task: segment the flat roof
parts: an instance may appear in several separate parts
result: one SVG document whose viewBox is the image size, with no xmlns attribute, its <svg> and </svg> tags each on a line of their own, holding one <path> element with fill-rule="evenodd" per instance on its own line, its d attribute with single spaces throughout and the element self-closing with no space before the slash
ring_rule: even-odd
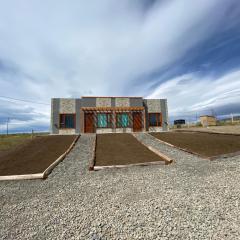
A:
<svg viewBox="0 0 240 240">
<path fill-rule="evenodd" d="M 208 117 L 217 118 L 215 116 L 207 115 L 203 115 L 199 117 Z"/>
<path fill-rule="evenodd" d="M 144 110 L 144 107 L 82 107 L 81 109 L 84 111 L 140 111 Z"/>
<path fill-rule="evenodd" d="M 133 96 L 135 97 L 131 96 L 82 96 L 82 98 L 142 98 L 144 97 L 139 97 Z"/>
</svg>

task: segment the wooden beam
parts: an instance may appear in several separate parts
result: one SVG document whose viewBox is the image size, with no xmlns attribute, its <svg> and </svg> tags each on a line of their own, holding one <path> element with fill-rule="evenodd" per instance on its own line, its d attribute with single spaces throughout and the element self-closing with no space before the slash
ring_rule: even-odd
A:
<svg viewBox="0 0 240 240">
<path fill-rule="evenodd" d="M 144 109 L 144 107 L 82 107 L 81 110 L 86 111 L 143 111 Z"/>
<path fill-rule="evenodd" d="M 147 162 L 141 163 L 131 164 L 121 165 L 117 165 L 101 166 L 94 166 L 94 169 L 92 170 L 98 170 L 109 169 L 120 168 L 124 168 L 136 166 L 144 166 L 159 165 L 163 165 L 166 163 L 163 161 L 157 161 L 153 162 Z"/>
</svg>

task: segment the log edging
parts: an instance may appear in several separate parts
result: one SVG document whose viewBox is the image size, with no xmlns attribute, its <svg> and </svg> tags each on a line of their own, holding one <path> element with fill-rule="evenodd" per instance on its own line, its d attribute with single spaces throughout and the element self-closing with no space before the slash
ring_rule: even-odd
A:
<svg viewBox="0 0 240 240">
<path fill-rule="evenodd" d="M 94 170 L 94 168 L 96 156 L 97 139 L 97 134 L 95 134 L 95 136 L 92 146 L 92 154 L 89 165 L 89 169 L 87 170 L 92 171 Z"/>
<path fill-rule="evenodd" d="M 124 168 L 138 166 L 144 166 L 159 165 L 165 165 L 165 161 L 155 161 L 153 162 L 149 162 L 139 163 L 131 164 L 121 165 L 117 165 L 101 166 L 94 166 L 94 170 L 112 169 L 117 168 Z"/>
</svg>

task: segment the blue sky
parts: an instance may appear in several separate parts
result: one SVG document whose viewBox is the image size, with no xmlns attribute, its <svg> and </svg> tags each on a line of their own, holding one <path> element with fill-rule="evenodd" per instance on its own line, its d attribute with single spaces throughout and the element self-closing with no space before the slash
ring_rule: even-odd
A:
<svg viewBox="0 0 240 240">
<path fill-rule="evenodd" d="M 168 98 L 170 119 L 181 117 L 193 118 L 203 113 L 209 114 L 213 111 L 219 116 L 240 113 L 240 2 L 236 0 L 169 0 L 152 1 L 144 0 L 117 0 L 86 1 L 76 0 L 68 1 L 12 0 L 6 1 L 0 0 L 0 96 L 4 96 L 47 104 L 37 104 L 30 102 L 23 102 L 0 97 L 0 132 L 5 130 L 6 119 L 10 116 L 10 127 L 11 131 L 47 130 L 49 126 L 51 97 L 79 97 L 83 95 L 113 95 L 142 96 L 146 98 Z"/>
</svg>

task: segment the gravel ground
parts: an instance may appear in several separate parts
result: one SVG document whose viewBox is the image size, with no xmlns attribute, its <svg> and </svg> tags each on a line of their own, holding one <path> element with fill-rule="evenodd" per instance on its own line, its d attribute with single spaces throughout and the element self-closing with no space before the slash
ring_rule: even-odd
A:
<svg viewBox="0 0 240 240">
<path fill-rule="evenodd" d="M 92 154 L 90 150 L 94 135 L 82 135 L 73 150 L 62 163 L 58 165 L 46 181 L 41 180 L 10 182 L 0 182 L 0 239 L 134 239 L 240 239 L 240 213 L 239 209 L 240 187 L 240 157 L 219 160 L 210 162 L 161 144 L 148 134 L 137 134 L 138 138 L 154 146 L 175 159 L 175 163 L 165 166 L 133 167 L 124 169 L 106 170 L 95 172 L 87 172 L 88 161 Z"/>
</svg>

